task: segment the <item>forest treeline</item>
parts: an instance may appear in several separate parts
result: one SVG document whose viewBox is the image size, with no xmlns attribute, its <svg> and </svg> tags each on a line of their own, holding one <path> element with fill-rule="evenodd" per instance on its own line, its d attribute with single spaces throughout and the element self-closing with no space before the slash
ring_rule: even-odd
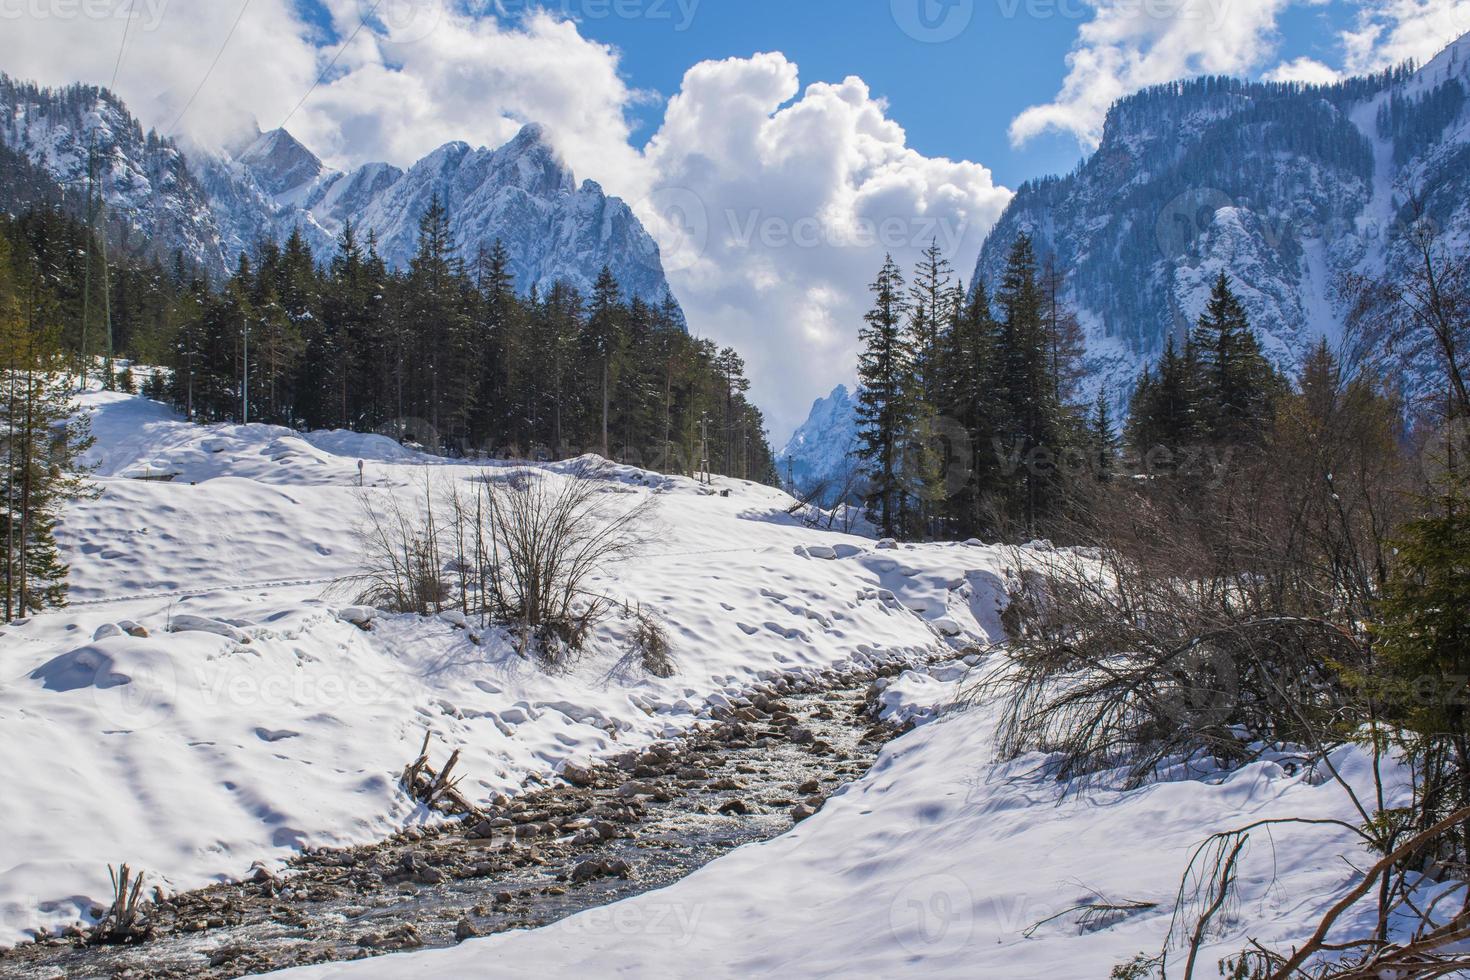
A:
<svg viewBox="0 0 1470 980">
<path fill-rule="evenodd" d="M 64 502 L 84 488 L 72 475 L 88 440 L 84 419 L 72 419 L 69 398 L 81 383 L 144 392 L 199 422 L 265 422 L 298 428 L 379 432 L 434 452 L 465 458 L 562 459 L 588 453 L 666 473 L 702 472 L 774 483 L 775 471 L 761 412 L 748 400 L 744 362 L 736 350 L 690 335 L 671 296 L 658 306 L 625 296 L 606 268 L 588 296 L 566 283 L 522 296 L 499 242 L 464 257 L 450 246 L 447 210 L 435 199 L 422 216 L 417 253 L 406 269 L 389 269 L 371 237 L 346 226 L 333 256 L 314 256 L 299 234 L 280 245 L 264 241 L 221 283 L 176 257 L 171 265 L 121 252 L 60 207 L 35 207 L 18 216 L 0 215 L 0 350 L 7 387 L 1 424 L 6 502 L 0 520 L 7 547 L 0 603 L 7 617 L 64 601 L 66 571 L 50 534 Z"/>
<path fill-rule="evenodd" d="M 87 247 L 87 228 L 58 211 L 37 209 L 4 225 L 20 263 L 35 263 L 56 302 L 60 341 L 77 356 L 116 356 L 169 369 L 148 394 L 168 400 L 194 421 L 264 421 L 306 429 L 350 428 L 410 438 L 433 451 L 468 456 L 566 457 L 589 452 L 667 472 L 692 472 L 704 440 L 711 472 L 769 482 L 775 476 L 761 412 L 744 397 L 749 385 L 739 353 L 687 334 L 671 297 L 658 306 L 625 297 L 606 268 L 586 297 L 571 285 L 557 284 L 543 294 L 521 295 L 499 242 L 468 256 L 455 253 L 448 234 L 449 212 L 435 199 L 421 218 L 418 252 L 405 270 L 387 268 L 371 237 L 346 226 L 333 256 L 315 256 L 300 236 L 261 244 L 220 284 L 176 259 L 173 266 L 113 264 L 104 290 L 99 249 Z M 115 385 L 131 379 L 104 371 Z"/>
</svg>

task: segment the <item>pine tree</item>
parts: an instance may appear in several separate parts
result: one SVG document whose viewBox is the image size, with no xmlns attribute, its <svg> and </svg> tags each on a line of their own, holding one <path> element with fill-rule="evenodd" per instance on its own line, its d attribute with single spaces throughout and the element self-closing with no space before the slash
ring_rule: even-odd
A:
<svg viewBox="0 0 1470 980">
<path fill-rule="evenodd" d="M 608 266 L 604 266 L 595 284 L 586 326 L 583 332 L 585 351 L 596 371 L 598 391 L 600 396 L 597 416 L 600 421 L 599 440 L 600 453 L 605 457 L 610 457 L 610 434 L 611 396 L 622 349 L 624 315 L 620 305 L 620 289 Z"/>
<path fill-rule="evenodd" d="M 80 456 L 92 444 L 85 415 L 73 414 L 66 374 L 68 358 L 60 343 L 59 308 L 44 286 L 39 265 L 33 265 L 26 286 L 20 287 L 8 246 L 0 240 L 0 361 L 4 390 L 0 397 L 0 464 L 4 482 L 0 489 L 0 540 L 4 540 L 5 556 L 0 569 L 0 598 L 6 620 L 52 606 L 65 605 L 68 567 L 61 559 L 53 533 L 67 501 L 89 493 L 78 471 Z"/>
<path fill-rule="evenodd" d="M 1184 355 L 1179 354 L 1174 339 L 1171 335 L 1156 369 L 1144 369 L 1132 399 L 1128 429 L 1128 441 L 1142 458 L 1152 459 L 1151 455 L 1166 451 L 1170 456 L 1197 444 L 1203 436 L 1198 391 L 1198 368 L 1192 341 L 1186 341 Z"/>
<path fill-rule="evenodd" d="M 859 358 L 860 391 L 857 408 L 859 428 L 857 453 L 867 477 L 866 507 L 869 518 L 885 536 L 896 536 L 907 524 L 907 493 L 902 481 L 903 438 L 910 429 L 912 417 L 908 394 L 912 391 L 913 354 L 905 330 L 906 306 L 903 277 L 890 255 L 870 288 L 875 300 L 859 336 L 865 347 Z"/>
<path fill-rule="evenodd" d="M 907 396 L 911 412 L 911 431 L 905 433 L 903 459 L 904 481 L 914 496 L 916 527 L 907 531 L 933 535 L 938 529 L 938 512 L 944 498 L 944 463 L 939 450 L 941 445 L 940 416 L 944 384 L 942 363 L 947 336 L 957 316 L 957 298 L 951 266 L 932 239 L 916 267 L 910 291 L 907 343 L 912 352 L 911 390 Z"/>
<path fill-rule="evenodd" d="M 1096 479 L 1102 483 L 1110 480 L 1115 470 L 1117 441 L 1110 409 L 1105 392 L 1099 392 L 1088 421 L 1088 433 L 1089 465 Z"/>
<path fill-rule="evenodd" d="M 1005 412 L 998 426 L 1006 451 L 1012 454 L 1012 465 L 1019 473 L 1019 483 L 1012 486 L 1011 511 L 1021 519 L 1028 534 L 1036 533 L 1042 521 L 1058 506 L 1059 482 L 1055 463 L 1065 449 L 1063 411 L 1057 397 L 1058 386 L 1051 372 L 1053 348 L 1043 316 L 1043 299 L 1038 281 L 1036 256 L 1029 236 L 1021 235 L 1011 248 L 996 300 L 1002 312 L 998 337 L 998 389 L 1003 395 Z"/>
<path fill-rule="evenodd" d="M 1262 354 L 1243 307 L 1222 271 L 1213 286 L 1211 297 L 1193 333 L 1193 344 L 1199 358 L 1201 424 L 1206 437 L 1215 444 L 1259 443 L 1269 425 L 1273 400 L 1281 386 L 1271 366 Z"/>
<path fill-rule="evenodd" d="M 968 443 L 971 473 L 948 499 L 946 511 L 953 537 L 964 538 L 995 533 L 985 517 L 985 503 L 1001 486 L 998 459 L 991 446 L 1001 413 L 997 384 L 996 344 L 998 327 L 991 313 L 988 293 L 983 282 L 976 281 L 968 304 L 954 303 L 954 321 L 946 333 L 941 360 L 940 403 L 961 428 Z"/>
</svg>

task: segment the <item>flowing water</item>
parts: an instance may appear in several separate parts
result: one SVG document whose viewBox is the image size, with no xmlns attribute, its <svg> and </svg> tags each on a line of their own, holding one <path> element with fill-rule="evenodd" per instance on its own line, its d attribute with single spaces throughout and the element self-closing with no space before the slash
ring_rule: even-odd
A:
<svg viewBox="0 0 1470 980">
<path fill-rule="evenodd" d="M 451 945 L 471 936 L 541 925 L 671 883 L 735 847 L 780 835 L 842 785 L 865 773 L 890 730 L 873 726 L 866 713 L 869 673 L 840 675 L 829 688 L 794 692 L 759 691 L 714 729 L 619 760 L 617 766 L 593 770 L 590 785 L 546 787 L 486 808 L 487 819 L 408 830 L 377 845 L 301 854 L 279 877 L 260 872 L 249 881 L 214 886 L 168 899 L 149 910 L 152 937 L 133 945 L 92 945 L 80 935 L 51 938 L 0 954 L 0 976 L 23 978 L 82 977 L 233 977 L 291 966 Z M 643 931 L 690 929 L 688 909 L 654 907 L 660 921 L 637 923 Z"/>
</svg>

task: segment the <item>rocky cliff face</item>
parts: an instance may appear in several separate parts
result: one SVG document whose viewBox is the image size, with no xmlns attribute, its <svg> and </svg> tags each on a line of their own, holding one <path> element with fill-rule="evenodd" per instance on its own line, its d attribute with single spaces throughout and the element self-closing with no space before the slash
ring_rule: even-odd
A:
<svg viewBox="0 0 1470 980">
<path fill-rule="evenodd" d="M 819 502 L 829 505 L 837 502 L 857 464 L 850 454 L 856 446 L 857 430 L 855 397 L 845 385 L 838 385 L 827 397 L 816 399 L 806 422 L 797 429 L 777 458 L 777 469 L 781 479 L 792 487 L 804 492 L 822 488 Z"/>
<path fill-rule="evenodd" d="M 1024 231 L 1068 273 L 1067 294 L 1086 330 L 1091 387 L 1107 389 L 1121 408 L 1140 369 L 1159 355 L 1168 336 L 1188 330 L 1202 310 L 1213 278 L 1222 270 L 1231 277 L 1269 356 L 1290 370 L 1319 336 L 1339 337 L 1345 312 L 1340 286 L 1344 274 L 1392 272 L 1408 260 L 1405 230 L 1413 221 L 1411 200 L 1422 199 L 1432 222 L 1463 242 L 1470 224 L 1470 115 L 1464 101 L 1470 89 L 1470 39 L 1462 38 L 1424 67 L 1326 86 L 1250 83 L 1232 79 L 1203 79 L 1158 87 L 1121 100 L 1110 112 L 1101 146 L 1073 174 L 1028 183 L 1020 189 L 984 245 L 975 276 L 995 284 L 1012 241 Z"/>
</svg>

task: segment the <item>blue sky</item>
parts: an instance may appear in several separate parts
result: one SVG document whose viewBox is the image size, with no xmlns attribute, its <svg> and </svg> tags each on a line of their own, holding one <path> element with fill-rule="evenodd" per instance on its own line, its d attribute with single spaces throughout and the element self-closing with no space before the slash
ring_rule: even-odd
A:
<svg viewBox="0 0 1470 980">
<path fill-rule="evenodd" d="M 631 105 L 633 142 L 640 145 L 660 126 L 667 97 L 677 91 L 686 71 L 696 63 L 778 50 L 800 67 L 802 84 L 860 76 L 890 107 L 890 116 L 907 131 L 909 144 L 925 155 L 980 162 L 992 170 L 998 183 L 1014 187 L 1027 178 L 1070 170 L 1086 152 L 1072 134 L 1048 132 L 1017 146 L 1008 135 L 1008 125 L 1024 108 L 1053 98 L 1067 74 L 1066 60 L 1082 24 L 1094 18 L 1095 8 L 1083 0 L 459 0 L 465 11 L 511 24 L 537 8 L 574 20 L 583 36 L 617 47 L 623 77 L 650 98 Z M 1365 5 L 1332 0 L 1284 4 L 1275 19 L 1274 57 L 1251 75 L 1303 56 L 1349 74 L 1340 34 L 1352 28 Z M 322 27 L 327 41 L 340 40 L 321 0 L 298 0 L 305 15 Z M 918 16 L 922 9 L 933 27 L 927 35 Z M 358 7 L 372 11 L 376 0 L 358 0 Z M 904 32 L 917 24 L 920 38 Z M 384 3 L 411 3 L 417 0 L 380 0 Z"/>
</svg>

